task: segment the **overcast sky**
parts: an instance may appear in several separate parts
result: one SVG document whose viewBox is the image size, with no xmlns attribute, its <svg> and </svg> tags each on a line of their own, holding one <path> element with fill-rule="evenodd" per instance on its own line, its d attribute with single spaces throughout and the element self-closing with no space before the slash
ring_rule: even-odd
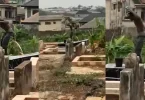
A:
<svg viewBox="0 0 145 100">
<path fill-rule="evenodd" d="M 67 7 L 78 6 L 79 4 L 85 6 L 92 6 L 90 5 L 97 6 L 104 6 L 105 8 L 105 1 L 107 0 L 39 0 L 39 7 L 42 8 L 57 7 Z"/>
</svg>

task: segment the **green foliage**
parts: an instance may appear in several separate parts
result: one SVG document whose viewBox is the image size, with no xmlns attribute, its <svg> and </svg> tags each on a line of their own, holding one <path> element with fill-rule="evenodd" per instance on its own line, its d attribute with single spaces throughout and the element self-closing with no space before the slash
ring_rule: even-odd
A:
<svg viewBox="0 0 145 100">
<path fill-rule="evenodd" d="M 121 36 L 121 37 L 110 40 L 112 41 L 106 42 L 106 51 L 107 63 L 109 63 L 113 61 L 114 61 L 114 59 L 119 57 L 120 58 L 121 57 L 122 58 L 126 56 L 127 56 L 128 53 L 131 53 L 134 47 L 132 40 L 130 38 L 123 36 Z"/>
<path fill-rule="evenodd" d="M 12 38 L 11 38 L 9 43 L 8 46 L 8 54 L 11 55 L 18 55 L 23 54 L 23 51 L 19 43 Z"/>
<path fill-rule="evenodd" d="M 28 39 L 26 40 L 30 39 L 34 38 L 32 37 L 34 36 L 29 33 L 29 29 L 28 31 L 25 27 L 18 25 L 14 25 L 14 28 L 15 40 L 20 41 Z"/>
<path fill-rule="evenodd" d="M 22 26 L 18 25 L 14 25 L 14 38 L 11 38 L 9 43 L 8 46 L 8 54 L 11 55 L 19 55 L 25 53 L 23 54 L 27 53 L 31 53 L 39 51 L 38 50 L 38 41 L 39 41 L 37 37 L 32 35 L 33 34 L 30 34 L 29 30 L 28 30 Z"/>
<path fill-rule="evenodd" d="M 39 51 L 38 50 L 38 41 L 39 41 L 37 37 L 35 36 L 33 36 L 32 39 L 27 40 L 20 42 L 22 48 L 25 54 L 26 53 L 31 53 Z"/>
<path fill-rule="evenodd" d="M 49 36 L 39 38 L 43 40 L 46 42 L 65 42 L 63 41 L 69 38 L 69 34 L 67 33 L 63 33 L 65 34 L 56 34 Z M 73 39 L 75 41 L 81 40 L 88 39 L 89 35 L 88 31 L 80 31 L 79 30 L 75 33 L 75 37 L 74 35 Z"/>
</svg>

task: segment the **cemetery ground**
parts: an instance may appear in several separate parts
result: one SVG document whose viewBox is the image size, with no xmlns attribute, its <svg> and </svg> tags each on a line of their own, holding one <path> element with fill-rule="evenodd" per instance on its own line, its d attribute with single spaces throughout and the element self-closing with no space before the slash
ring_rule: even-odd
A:
<svg viewBox="0 0 145 100">
<path fill-rule="evenodd" d="M 57 99 L 57 95 L 59 98 L 59 96 L 63 98 L 63 95 L 65 99 L 66 98 L 75 98 L 71 100 L 82 100 L 84 99 L 82 98 L 87 98 L 88 96 L 99 97 L 103 97 L 105 94 L 105 81 L 103 79 L 99 79 L 99 77 L 106 77 L 103 75 L 92 74 L 90 75 L 70 75 L 66 74 L 65 75 L 66 71 L 70 70 L 70 63 L 69 61 L 65 61 L 64 66 L 56 70 L 52 73 L 52 75 L 49 74 L 49 76 L 45 75 L 48 80 L 48 78 L 49 77 L 50 80 L 46 81 L 47 83 L 39 83 L 40 91 L 45 91 L 46 95 L 49 95 L 47 97 L 51 100 L 50 98 Z M 52 92 L 52 93 L 50 92 L 51 90 Z M 56 94 L 55 92 L 56 90 Z M 70 100 L 72 99 L 68 99 Z M 48 94 L 47 93 L 48 91 Z M 67 96 L 68 94 L 68 97 Z"/>
<path fill-rule="evenodd" d="M 72 59 L 67 58 L 66 55 L 65 47 L 60 47 L 58 46 L 58 42 L 47 42 L 39 41 L 39 57 L 33 57 L 32 56 L 31 61 L 25 61 L 16 67 L 15 68 L 13 73 L 13 77 L 9 77 L 9 81 L 13 80 L 14 83 L 13 88 L 14 88 L 11 92 L 12 96 L 11 100 L 31 100 L 40 98 L 43 100 L 92 100 L 97 98 L 97 100 L 101 100 L 105 99 L 105 68 L 105 58 L 104 54 L 105 50 L 104 49 L 100 47 L 101 52 L 95 53 L 94 54 L 90 53 L 90 47 L 88 44 L 88 40 L 86 40 L 84 45 L 82 45 L 82 42 L 78 43 L 74 48 L 74 55 Z"/>
<path fill-rule="evenodd" d="M 8 69 L 8 61 L 0 60 L 1 64 L 4 64 L 2 68 L 3 73 L 0 76 L 6 76 L 4 81 L 4 77 L 1 77 L 2 81 L 1 84 L 10 83 L 4 86 L 0 85 L 2 87 L 2 91 L 6 91 L 0 97 L 1 100 L 8 100 L 9 96 L 11 100 L 38 100 L 39 97 L 43 100 L 91 100 L 95 99 L 100 100 L 104 100 L 105 98 L 105 55 L 104 36 L 105 30 L 100 26 L 100 30 L 84 31 L 79 31 L 74 35 L 76 35 L 73 41 L 71 42 L 75 44 L 72 48 L 70 44 L 68 44 L 69 49 L 66 50 L 67 46 L 65 46 L 64 40 L 69 39 L 69 34 L 63 33 L 65 34 L 58 34 L 46 37 L 41 38 L 35 34 L 28 34 L 30 31 L 26 29 L 22 26 L 16 25 L 15 30 L 16 31 L 15 38 L 10 41 L 8 48 L 8 55 L 19 55 L 24 56 L 29 53 L 39 52 L 39 57 L 31 57 L 28 61 L 24 58 L 18 66 L 13 66 L 15 67 L 12 71 L 5 69 L 6 65 Z M 1 58 L 6 59 L 3 55 Z M 43 40 L 46 42 L 40 41 L 38 40 Z M 81 42 L 85 39 L 84 43 Z M 34 30 L 30 30 L 34 33 Z M 10 73 L 7 75 L 4 73 Z M 39 46 L 39 51 L 37 50 Z M 71 50 L 71 55 L 69 54 Z M 69 59 L 68 54 L 70 57 Z"/>
<path fill-rule="evenodd" d="M 98 53 L 99 56 L 98 56 L 100 59 L 102 56 L 103 60 L 98 60 L 99 62 L 94 62 L 98 59 L 93 59 L 98 57 L 96 56 L 91 54 L 91 55 L 80 54 L 79 56 L 75 56 L 72 60 L 66 59 L 64 54 L 60 54 L 58 53 L 62 51 L 58 49 L 57 54 L 53 54 L 49 52 L 48 51 L 46 55 L 46 47 L 45 50 L 45 54 L 40 54 L 38 62 L 39 70 L 39 83 L 38 87 L 40 92 L 40 97 L 43 98 L 47 98 L 46 100 L 71 100 L 89 100 L 89 98 L 92 100 L 94 100 L 90 98 L 94 98 L 94 99 L 98 98 L 98 100 L 102 100 L 104 98 L 105 94 L 105 72 L 104 68 L 105 64 L 105 59 L 104 61 L 105 56 L 101 54 Z M 83 58 L 82 61 L 76 60 L 78 57 Z M 79 51 L 84 51 L 81 49 L 79 49 Z M 52 43 L 50 46 L 46 46 L 48 47 L 52 46 Z M 53 46 L 54 49 L 57 46 Z M 74 53 L 78 54 L 77 51 Z M 82 47 L 80 44 L 80 48 Z M 79 63 L 80 61 L 80 65 Z"/>
</svg>

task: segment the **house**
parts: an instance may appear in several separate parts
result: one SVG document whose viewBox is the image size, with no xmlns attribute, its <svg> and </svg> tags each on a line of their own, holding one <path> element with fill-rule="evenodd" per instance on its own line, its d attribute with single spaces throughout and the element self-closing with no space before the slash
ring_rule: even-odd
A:
<svg viewBox="0 0 145 100">
<path fill-rule="evenodd" d="M 92 13 L 90 14 L 79 21 L 80 25 L 81 26 L 87 23 L 95 18 L 99 18 L 97 19 L 101 18 L 105 18 L 105 14 L 103 13 Z"/>
<path fill-rule="evenodd" d="M 145 1 L 143 0 L 120 0 L 122 1 L 118 0 L 106 0 L 106 29 L 112 29 L 120 27 L 127 28 L 135 28 L 135 27 L 134 23 L 127 19 L 125 19 L 126 12 L 125 7 L 128 6 L 132 7 L 137 14 L 141 17 L 144 22 L 145 22 Z M 134 31 L 135 30 L 131 31 L 134 32 Z"/>
<path fill-rule="evenodd" d="M 31 0 L 27 2 L 20 7 L 24 7 L 25 11 L 25 19 L 26 19 L 35 14 L 39 12 L 39 5 L 38 0 Z"/>
<path fill-rule="evenodd" d="M 6 4 L 6 2 L 0 1 L 0 18 L 10 21 L 11 21 L 15 20 L 17 12 L 17 6 L 14 4 Z"/>
<path fill-rule="evenodd" d="M 39 31 L 61 31 L 65 30 L 65 26 L 62 22 L 62 21 L 64 17 L 63 15 L 46 15 L 48 16 L 44 15 L 46 16 L 40 16 L 39 19 L 39 23 L 40 23 L 39 27 Z"/>
<path fill-rule="evenodd" d="M 80 10 L 76 13 L 75 17 L 78 17 L 83 18 L 89 15 L 91 13 L 89 11 L 85 10 Z"/>
<path fill-rule="evenodd" d="M 35 14 L 30 17 L 26 19 L 21 21 L 21 24 L 39 24 L 39 13 L 37 13 Z"/>
</svg>

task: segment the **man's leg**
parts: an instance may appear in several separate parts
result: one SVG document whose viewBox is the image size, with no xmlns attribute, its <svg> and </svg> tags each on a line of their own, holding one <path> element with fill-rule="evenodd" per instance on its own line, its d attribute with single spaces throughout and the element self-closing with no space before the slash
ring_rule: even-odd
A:
<svg viewBox="0 0 145 100">
<path fill-rule="evenodd" d="M 138 37 L 136 38 L 135 47 L 135 52 L 137 55 L 137 57 L 138 55 L 140 59 L 140 63 L 142 63 L 141 53 L 144 42 L 145 37 Z"/>
</svg>

